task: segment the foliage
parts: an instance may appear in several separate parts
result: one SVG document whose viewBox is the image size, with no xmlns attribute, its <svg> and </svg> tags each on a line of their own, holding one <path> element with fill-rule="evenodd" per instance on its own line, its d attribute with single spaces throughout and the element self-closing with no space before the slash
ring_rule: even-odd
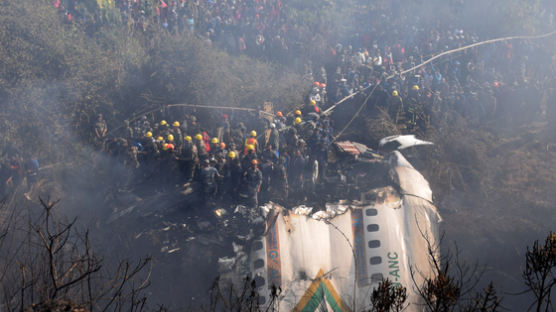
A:
<svg viewBox="0 0 556 312">
<path fill-rule="evenodd" d="M 123 121 L 139 110 L 158 107 L 165 104 L 181 103 L 226 106 L 258 107 L 265 101 L 271 101 L 282 107 L 292 106 L 302 100 L 301 78 L 297 75 L 276 67 L 243 57 L 234 57 L 212 48 L 194 37 L 169 34 L 161 30 L 129 34 L 126 27 L 115 27 L 110 23 L 94 23 L 92 28 L 88 19 L 72 24 L 65 23 L 54 7 L 48 2 L 24 0 L 20 1 L 7 1 L 0 3 L 0 63 L 0 89 L 2 113 L 5 117 L 0 124 L 0 130 L 5 134 L 0 145 L 32 146 L 38 150 L 41 158 L 58 161 L 76 153 L 79 146 L 76 142 L 87 142 L 96 113 L 103 113 L 111 129 L 118 127 Z M 62 154 L 60 146 L 65 146 Z"/>
<path fill-rule="evenodd" d="M 531 248 L 528 247 L 525 255 L 526 259 L 525 268 L 523 272 L 523 277 L 527 288 L 533 293 L 535 300 L 529 307 L 536 311 L 552 311 L 554 307 L 551 300 L 553 289 L 556 284 L 556 234 L 550 232 L 542 245 L 536 240 Z"/>
<path fill-rule="evenodd" d="M 407 306 L 406 302 L 407 298 L 407 290 L 404 286 L 400 285 L 396 285 L 388 279 L 386 279 L 381 281 L 379 285 L 373 291 L 371 297 L 371 301 L 372 307 L 371 312 L 386 312 L 390 311 L 395 312 L 403 311 Z"/>
</svg>

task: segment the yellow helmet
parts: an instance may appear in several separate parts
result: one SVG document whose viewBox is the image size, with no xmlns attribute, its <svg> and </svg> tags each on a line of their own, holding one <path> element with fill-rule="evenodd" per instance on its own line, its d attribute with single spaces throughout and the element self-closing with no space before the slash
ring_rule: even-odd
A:
<svg viewBox="0 0 556 312">
<path fill-rule="evenodd" d="M 214 137 L 211 139 L 211 143 L 214 144 L 220 143 L 219 142 L 218 138 Z"/>
<path fill-rule="evenodd" d="M 165 120 L 163 120 L 160 122 L 160 126 L 164 126 L 168 124 L 167 123 Z"/>
<path fill-rule="evenodd" d="M 397 90 L 394 90 L 392 93 L 393 96 L 396 97 L 399 95 Z"/>
<path fill-rule="evenodd" d="M 234 151 L 230 151 L 228 154 L 228 157 L 233 159 L 234 158 L 236 157 L 236 153 Z"/>
<path fill-rule="evenodd" d="M 164 140 L 162 136 L 158 136 L 156 140 L 156 141 L 161 142 Z"/>
<path fill-rule="evenodd" d="M 171 134 L 170 133 L 167 137 L 167 139 L 170 143 L 171 142 L 174 140 L 174 136 Z"/>
<path fill-rule="evenodd" d="M 174 121 L 173 124 L 174 127 L 179 127 L 180 125 L 181 124 L 177 121 Z"/>
<path fill-rule="evenodd" d="M 247 151 L 253 151 L 255 150 L 255 146 L 253 144 L 249 144 L 245 147 L 247 147 Z"/>
<path fill-rule="evenodd" d="M 313 99 L 311 99 L 310 103 L 313 107 L 314 106 L 316 105 L 316 101 Z"/>
<path fill-rule="evenodd" d="M 145 137 L 150 138 L 152 138 L 153 135 L 151 131 L 148 131 L 145 135 Z"/>
<path fill-rule="evenodd" d="M 253 129 L 250 133 L 251 137 L 256 137 L 257 136 L 257 132 L 254 130 Z"/>
<path fill-rule="evenodd" d="M 163 145 L 163 149 L 164 151 L 168 150 L 168 143 L 164 143 Z"/>
<path fill-rule="evenodd" d="M 417 85 L 413 85 L 412 90 L 417 91 L 419 90 L 419 86 Z"/>
<path fill-rule="evenodd" d="M 203 138 L 202 134 L 197 134 L 196 136 L 195 134 L 195 139 L 201 141 Z"/>
<path fill-rule="evenodd" d="M 185 136 L 184 140 L 188 142 L 191 142 L 192 141 L 192 137 L 188 135 L 189 136 Z"/>
<path fill-rule="evenodd" d="M 295 113 L 296 114 L 294 115 L 301 116 L 301 111 L 300 110 L 296 110 Z"/>
<path fill-rule="evenodd" d="M 300 124 L 302 121 L 302 119 L 298 117 L 295 119 L 295 124 Z"/>
</svg>

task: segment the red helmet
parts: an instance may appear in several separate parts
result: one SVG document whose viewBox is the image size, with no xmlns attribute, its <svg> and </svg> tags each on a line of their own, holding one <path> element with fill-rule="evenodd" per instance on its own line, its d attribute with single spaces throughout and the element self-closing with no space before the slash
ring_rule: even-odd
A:
<svg viewBox="0 0 556 312">
<path fill-rule="evenodd" d="M 319 87 L 320 85 L 321 84 L 317 81 L 315 81 L 314 84 L 314 86 Z"/>
</svg>

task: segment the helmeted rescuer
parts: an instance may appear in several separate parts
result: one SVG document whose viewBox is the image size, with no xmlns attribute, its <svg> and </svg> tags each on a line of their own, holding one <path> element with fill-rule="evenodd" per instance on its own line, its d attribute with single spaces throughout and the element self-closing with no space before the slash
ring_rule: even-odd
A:
<svg viewBox="0 0 556 312">
<path fill-rule="evenodd" d="M 204 158 L 207 154 L 206 146 L 204 143 L 203 139 L 203 135 L 200 133 L 199 133 L 195 135 L 195 144 L 199 158 Z"/>
<path fill-rule="evenodd" d="M 193 144 L 191 136 L 186 136 L 184 139 L 184 143 L 182 147 L 181 156 L 182 161 L 183 159 L 183 170 L 185 174 L 186 182 L 190 182 L 194 176 L 195 169 L 198 163 L 198 158 L 197 147 Z"/>
<path fill-rule="evenodd" d="M 180 127 L 180 123 L 178 121 L 174 121 L 172 125 L 174 126 L 172 127 Z"/>
<path fill-rule="evenodd" d="M 160 126 L 166 126 L 167 124 L 168 123 L 164 120 L 163 119 L 160 123 Z"/>
<path fill-rule="evenodd" d="M 259 193 L 262 181 L 262 174 L 258 167 L 258 159 L 253 159 L 248 169 L 243 173 L 240 186 L 240 190 L 239 195 L 242 202 L 246 204 L 250 208 L 256 208 L 258 205 L 258 193 Z"/>
<path fill-rule="evenodd" d="M 153 135 L 151 131 L 147 131 L 149 132 L 146 132 L 145 137 L 148 138 L 152 138 Z"/>
<path fill-rule="evenodd" d="M 302 114 L 300 110 L 296 110 L 295 113 L 296 116 L 301 116 Z"/>
<path fill-rule="evenodd" d="M 400 95 L 399 94 L 397 90 L 395 90 L 392 92 L 392 96 L 396 97 Z"/>
<path fill-rule="evenodd" d="M 167 137 L 167 141 L 169 142 L 173 142 L 174 140 L 174 136 L 171 134 L 170 133 Z"/>
<path fill-rule="evenodd" d="M 298 125 L 302 123 L 302 119 L 299 117 L 295 118 L 295 121 L 294 121 L 296 125 Z"/>
</svg>

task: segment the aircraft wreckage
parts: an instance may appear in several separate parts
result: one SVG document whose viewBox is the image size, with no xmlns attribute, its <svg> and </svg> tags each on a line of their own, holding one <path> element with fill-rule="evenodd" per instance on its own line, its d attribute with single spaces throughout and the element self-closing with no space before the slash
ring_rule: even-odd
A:
<svg viewBox="0 0 556 312">
<path fill-rule="evenodd" d="M 404 157 L 399 150 L 407 147 L 432 143 L 418 140 L 411 136 L 387 137 L 380 142 L 379 147 L 397 146 L 383 157 L 364 145 L 347 141 L 335 143 L 331 164 L 340 167 L 350 168 L 349 174 L 337 178 L 349 186 L 344 191 L 344 199 L 325 203 L 326 210 L 314 211 L 311 207 L 299 206 L 289 210 L 271 202 L 260 207 L 264 220 L 264 233 L 253 239 L 245 252 L 241 247 L 237 248 L 235 257 L 221 258 L 219 262 L 223 279 L 239 285 L 245 276 L 250 274 L 255 280 L 261 306 L 267 304 L 274 285 L 282 290 L 274 302 L 280 311 L 360 311 L 369 309 L 371 292 L 386 277 L 395 284 L 407 286 L 409 311 L 419 311 L 420 298 L 415 287 L 434 274 L 431 256 L 437 257 L 438 229 L 441 219 L 432 201 L 432 192 L 428 182 Z"/>
<path fill-rule="evenodd" d="M 271 201 L 252 211 L 240 205 L 227 209 L 220 208 L 204 216 L 198 215 L 195 185 L 188 186 L 180 192 L 172 193 L 165 192 L 142 198 L 130 194 L 119 197 L 115 209 L 108 221 L 116 229 L 134 228 L 134 249 L 155 254 L 168 271 L 160 277 L 166 280 L 183 275 L 209 281 L 208 272 L 220 275 L 220 284 L 232 283 L 240 290 L 247 275 L 255 281 L 260 307 L 268 307 L 273 289 L 282 289 L 272 303 L 281 311 L 360 311 L 370 308 L 370 296 L 381 280 L 386 278 L 407 288 L 409 305 L 406 311 L 418 311 L 420 300 L 415 287 L 434 274 L 430 250 L 436 257 L 440 217 L 432 201 L 432 192 L 428 182 L 406 159 L 400 151 L 408 147 L 432 144 L 407 135 L 385 138 L 379 142 L 380 154 L 362 144 L 348 141 L 336 142 L 330 151 L 327 175 L 321 178 L 319 197 L 312 206 L 283 207 Z M 170 297 L 174 291 L 181 293 L 206 291 L 205 285 L 177 285 L 166 291 Z M 188 290 L 181 287 L 194 287 Z"/>
</svg>

